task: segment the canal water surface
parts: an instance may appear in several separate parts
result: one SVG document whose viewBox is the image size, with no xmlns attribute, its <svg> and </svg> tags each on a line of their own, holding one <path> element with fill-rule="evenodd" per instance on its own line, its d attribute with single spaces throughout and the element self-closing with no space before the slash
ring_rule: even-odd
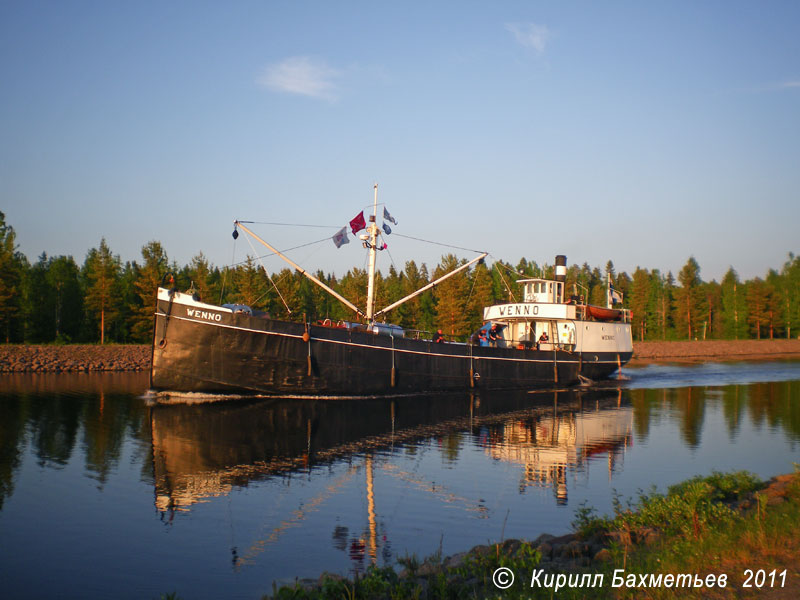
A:
<svg viewBox="0 0 800 600">
<path fill-rule="evenodd" d="M 532 539 L 542 533 L 565 534 L 583 502 L 609 514 L 616 495 L 626 498 L 703 473 L 745 469 L 765 478 L 794 470 L 792 462 L 800 462 L 800 362 L 780 361 L 651 366 L 624 369 L 624 377 L 598 389 L 478 396 L 461 395 L 353 402 L 245 399 L 154 405 L 146 395 L 147 377 L 138 374 L 90 375 L 20 375 L 0 377 L 0 578 L 3 598 L 156 598 L 173 591 L 183 598 L 258 598 L 272 591 L 272 583 L 319 576 L 324 570 L 345 575 L 364 571 L 370 564 L 396 565 L 399 557 L 458 553 L 475 545 L 515 537 Z"/>
</svg>

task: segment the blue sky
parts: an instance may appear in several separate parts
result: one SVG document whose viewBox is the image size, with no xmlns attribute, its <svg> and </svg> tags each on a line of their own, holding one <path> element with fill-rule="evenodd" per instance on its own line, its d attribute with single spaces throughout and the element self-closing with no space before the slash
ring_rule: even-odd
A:
<svg viewBox="0 0 800 600">
<path fill-rule="evenodd" d="M 101 238 L 124 260 L 141 260 L 140 249 L 148 240 L 161 240 L 171 260 L 184 264 L 201 251 L 218 267 L 240 259 L 251 249 L 241 237 L 234 247 L 231 235 L 233 219 L 325 225 L 329 228 L 258 227 L 258 233 L 282 249 L 326 238 L 372 202 L 373 183 L 379 183 L 379 199 L 399 221 L 394 233 L 490 252 L 493 257 L 516 263 L 520 257 L 550 263 L 561 252 L 573 263 L 603 267 L 608 259 L 631 274 L 637 265 L 676 273 L 693 254 L 705 280 L 720 279 L 731 264 L 744 279 L 764 275 L 800 250 L 800 7 L 797 2 L 278 2 L 4 2 L 0 6 L 0 205 L 26 256 L 72 254 L 80 264 Z M 354 242 L 339 249 L 329 240 L 291 253 L 304 267 L 343 274 L 349 267 L 364 267 L 364 251 Z M 378 263 L 383 270 L 411 259 L 434 265 L 448 248 L 392 236 Z M 284 266 L 271 258 L 266 264 L 272 272 Z"/>
</svg>

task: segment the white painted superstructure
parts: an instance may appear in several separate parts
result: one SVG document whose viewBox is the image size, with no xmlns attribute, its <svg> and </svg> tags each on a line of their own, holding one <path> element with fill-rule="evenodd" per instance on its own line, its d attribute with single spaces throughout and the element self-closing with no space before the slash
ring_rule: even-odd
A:
<svg viewBox="0 0 800 600">
<path fill-rule="evenodd" d="M 597 355 L 624 355 L 628 358 L 633 351 L 630 311 L 620 308 L 590 306 L 576 296 L 565 302 L 566 257 L 558 256 L 556 260 L 556 280 L 538 278 L 519 280 L 523 287 L 523 302 L 500 304 L 484 308 L 483 318 L 485 324 L 498 324 L 499 333 L 496 345 L 500 347 L 527 349 L 534 348 L 541 350 L 562 350 L 583 355 L 586 361 L 599 360 Z"/>
</svg>

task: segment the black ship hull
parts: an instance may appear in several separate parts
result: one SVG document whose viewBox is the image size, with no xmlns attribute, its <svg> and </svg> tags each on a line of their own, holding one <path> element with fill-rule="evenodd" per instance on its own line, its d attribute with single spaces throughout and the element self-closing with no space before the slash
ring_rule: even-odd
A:
<svg viewBox="0 0 800 600">
<path fill-rule="evenodd" d="M 457 343 L 441 343 L 374 333 L 364 330 L 298 323 L 238 314 L 222 308 L 182 301 L 184 294 L 174 293 L 168 302 L 161 293 L 157 305 L 154 332 L 150 388 L 155 390 L 214 393 L 249 393 L 288 396 L 333 397 L 359 397 L 476 390 L 535 389 L 578 384 L 581 376 L 596 380 L 609 376 L 630 358 L 630 353 L 575 353 L 562 350 L 545 351 L 476 346 Z"/>
</svg>

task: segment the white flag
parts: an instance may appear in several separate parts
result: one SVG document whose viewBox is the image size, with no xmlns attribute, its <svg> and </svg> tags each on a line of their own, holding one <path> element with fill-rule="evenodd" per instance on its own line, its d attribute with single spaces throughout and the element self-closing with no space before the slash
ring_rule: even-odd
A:
<svg viewBox="0 0 800 600">
<path fill-rule="evenodd" d="M 344 227 L 338 231 L 332 238 L 333 241 L 337 248 L 339 248 L 343 245 L 349 243 L 349 240 L 347 234 L 347 229 L 348 228 Z"/>
</svg>

